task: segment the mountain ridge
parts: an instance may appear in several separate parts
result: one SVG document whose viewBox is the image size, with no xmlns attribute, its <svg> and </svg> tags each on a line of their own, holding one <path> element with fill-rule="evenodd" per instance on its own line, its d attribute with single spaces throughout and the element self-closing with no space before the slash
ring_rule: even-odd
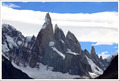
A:
<svg viewBox="0 0 120 81">
<path fill-rule="evenodd" d="M 65 36 L 63 31 L 57 25 L 56 23 L 55 28 L 55 32 L 53 32 L 53 28 L 52 21 L 49 14 L 48 12 L 45 17 L 45 22 L 43 25 L 42 29 L 41 29 L 36 37 L 33 36 L 31 40 L 29 41 L 28 42 L 27 38 L 22 35 L 23 34 L 16 31 L 18 30 L 3 28 L 7 26 L 3 25 L 2 30 L 2 48 L 3 46 L 2 52 L 5 56 L 9 58 L 9 60 L 14 62 L 16 65 L 24 67 L 30 66 L 32 68 L 38 68 L 39 70 L 39 63 L 41 63 L 46 66 L 49 67 L 53 67 L 52 71 L 57 72 L 65 73 L 69 73 L 71 75 L 87 76 L 87 77 L 91 78 L 91 76 L 89 72 L 93 72 L 97 75 L 103 74 L 101 73 L 107 68 L 108 64 L 104 59 L 98 57 L 98 56 L 95 51 L 95 49 L 92 45 L 91 50 L 91 54 L 86 50 L 83 51 L 79 42 L 75 36 L 74 34 L 69 31 L 68 32 L 66 36 Z M 17 35 L 11 34 L 15 32 L 19 34 Z M 12 41 L 13 42 L 9 41 L 8 39 L 11 39 Z M 18 41 L 20 41 L 19 43 L 18 45 Z M 92 63 L 92 67 L 91 65 L 90 63 Z M 10 28 L 10 25 L 9 26 Z M 12 46 L 11 44 L 12 43 Z"/>
</svg>

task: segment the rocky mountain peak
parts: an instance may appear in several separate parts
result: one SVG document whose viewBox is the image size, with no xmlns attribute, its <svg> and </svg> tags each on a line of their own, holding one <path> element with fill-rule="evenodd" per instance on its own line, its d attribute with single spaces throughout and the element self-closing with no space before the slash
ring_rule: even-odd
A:
<svg viewBox="0 0 120 81">
<path fill-rule="evenodd" d="M 61 30 L 60 29 L 56 23 L 55 25 L 55 31 L 57 30 Z"/>
<path fill-rule="evenodd" d="M 84 52 L 88 52 L 86 48 L 84 51 Z"/>
<path fill-rule="evenodd" d="M 47 46 L 48 44 L 51 40 L 53 40 L 54 35 L 53 34 L 53 27 L 51 21 L 51 19 L 49 13 L 47 13 L 45 17 L 45 22 L 42 27 L 42 28 L 38 34 L 37 39 L 36 37 L 36 41 L 38 41 L 39 41 L 39 45 L 43 48 L 45 48 L 46 44 Z M 43 45 L 42 46 L 42 44 L 43 44 Z M 38 42 L 37 42 L 37 43 L 38 43 Z"/>
<path fill-rule="evenodd" d="M 91 54 L 95 55 L 96 54 L 94 46 L 92 46 L 91 49 Z"/>
<path fill-rule="evenodd" d="M 17 30 L 15 28 L 8 24 L 2 24 L 2 28 L 10 29 L 15 30 Z"/>
<path fill-rule="evenodd" d="M 68 39 L 74 42 L 75 43 L 79 41 L 77 39 L 72 32 L 68 31 L 66 37 L 66 39 Z"/>
<path fill-rule="evenodd" d="M 85 55 L 89 58 L 91 58 L 90 54 L 86 48 L 84 51 Z"/>
<path fill-rule="evenodd" d="M 57 26 L 59 25 L 55 24 L 55 29 L 59 27 Z"/>
<path fill-rule="evenodd" d="M 77 52 L 77 53 L 81 54 L 81 47 L 79 42 L 75 36 L 74 34 L 69 31 L 68 32 L 66 36 L 66 41 L 67 47 L 73 51 L 73 52 Z"/>
<path fill-rule="evenodd" d="M 33 35 L 31 39 L 31 40 L 35 40 L 35 36 Z"/>
<path fill-rule="evenodd" d="M 71 38 L 69 37 L 74 37 L 74 34 L 72 32 L 68 31 L 66 37 Z"/>
<path fill-rule="evenodd" d="M 30 62 L 30 66 L 33 67 L 35 67 L 36 63 L 40 60 L 41 60 L 41 56 L 42 58 L 45 54 L 45 50 L 49 47 L 49 42 L 54 40 L 53 27 L 51 21 L 51 19 L 49 13 L 47 13 L 45 17 L 45 22 L 42 27 L 42 28 L 38 34 L 36 39 L 34 43 L 33 44 L 32 48 L 31 48 L 33 53 L 32 54 L 32 58 Z"/>
<path fill-rule="evenodd" d="M 51 22 L 51 18 L 48 12 L 45 17 L 45 22 Z"/>
<path fill-rule="evenodd" d="M 100 56 L 100 60 L 103 60 L 102 56 Z"/>
<path fill-rule="evenodd" d="M 65 36 L 63 31 L 59 28 L 57 24 L 55 26 L 55 31 L 54 36 L 55 40 L 61 41 L 64 42 L 65 40 Z"/>
</svg>

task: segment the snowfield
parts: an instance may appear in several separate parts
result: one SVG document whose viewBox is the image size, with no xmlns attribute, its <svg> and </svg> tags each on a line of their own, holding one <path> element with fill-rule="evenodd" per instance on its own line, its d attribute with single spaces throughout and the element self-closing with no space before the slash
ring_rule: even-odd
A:
<svg viewBox="0 0 120 81">
<path fill-rule="evenodd" d="M 10 48 L 14 48 L 12 47 L 15 46 L 17 47 L 16 43 L 15 43 L 13 38 L 9 36 L 6 36 L 7 40 L 9 44 Z"/>
<path fill-rule="evenodd" d="M 89 76 L 90 74 L 91 78 L 95 78 L 99 76 L 100 75 L 90 72 L 89 71 Z"/>
<path fill-rule="evenodd" d="M 50 47 L 54 46 L 55 42 L 54 41 L 50 41 L 52 42 L 49 42 L 49 47 Z"/>
<path fill-rule="evenodd" d="M 94 74 L 100 75 L 103 74 L 103 70 L 99 68 L 96 64 L 90 59 L 85 54 L 86 57 L 90 66 L 91 66 L 92 71 Z M 97 70 L 97 69 L 99 69 Z M 98 71 L 99 70 L 99 71 Z"/>
<path fill-rule="evenodd" d="M 19 69 L 23 72 L 25 73 L 30 77 L 36 79 L 67 79 L 80 78 L 80 76 L 76 75 L 71 75 L 68 73 L 54 72 L 52 71 L 52 67 L 48 67 L 40 63 L 39 64 L 40 67 L 38 68 L 32 68 L 28 66 L 26 67 L 22 67 L 18 66 L 14 63 L 12 61 L 12 65 L 16 68 Z M 87 78 L 89 77 L 84 77 Z"/>
</svg>

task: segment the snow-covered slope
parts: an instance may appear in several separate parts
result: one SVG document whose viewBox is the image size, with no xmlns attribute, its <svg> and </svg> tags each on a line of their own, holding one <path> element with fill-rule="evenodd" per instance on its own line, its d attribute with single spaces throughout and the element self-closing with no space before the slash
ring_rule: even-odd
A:
<svg viewBox="0 0 120 81">
<path fill-rule="evenodd" d="M 82 78 L 78 75 L 71 75 L 68 73 L 54 72 L 52 71 L 52 67 L 48 67 L 42 64 L 43 63 L 38 63 L 40 67 L 38 68 L 32 68 L 28 66 L 26 67 L 22 67 L 18 66 L 13 62 L 12 61 L 12 65 L 18 69 L 19 69 L 28 75 L 29 77 L 37 79 L 69 79 L 78 78 Z M 84 77 L 87 78 L 89 77 Z"/>
<path fill-rule="evenodd" d="M 118 50 L 111 55 L 106 58 L 106 59 L 109 63 L 117 54 L 118 56 Z"/>
<path fill-rule="evenodd" d="M 98 67 L 93 61 L 86 56 L 87 59 L 89 63 L 90 66 L 91 64 L 92 71 L 93 73 L 98 74 L 102 74 L 103 72 L 103 70 Z"/>
</svg>

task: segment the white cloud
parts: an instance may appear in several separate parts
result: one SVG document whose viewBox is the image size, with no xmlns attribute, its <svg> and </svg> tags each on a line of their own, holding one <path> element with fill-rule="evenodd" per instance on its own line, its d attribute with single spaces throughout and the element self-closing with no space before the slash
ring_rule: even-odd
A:
<svg viewBox="0 0 120 81">
<path fill-rule="evenodd" d="M 119 28 L 118 13 L 116 12 L 101 12 L 97 13 L 89 14 L 80 13 L 76 14 L 72 14 L 66 13 L 67 14 L 54 13 L 50 13 L 50 15 L 52 19 L 53 26 L 55 26 L 55 24 L 59 24 L 58 25 L 65 33 L 66 34 L 68 30 L 75 34 L 75 35 L 79 41 L 85 41 L 98 42 L 98 43 L 94 45 L 103 44 L 107 44 L 118 43 L 118 26 Z M 14 9 L 4 6 L 2 6 L 2 21 L 3 23 L 7 23 L 12 25 L 22 32 L 25 36 L 29 35 L 33 35 L 33 33 L 36 37 L 38 33 L 42 26 L 44 22 L 44 18 L 46 14 L 46 12 L 35 11 L 31 10 L 18 10 Z M 26 30 L 30 29 L 29 30 L 29 31 Z"/>
<path fill-rule="evenodd" d="M 108 51 L 105 51 L 100 54 L 103 55 L 104 55 L 108 53 Z"/>
<path fill-rule="evenodd" d="M 108 51 L 105 51 L 100 54 L 98 54 L 99 58 L 101 55 L 103 59 L 107 58 L 109 55 L 108 56 Z"/>
<path fill-rule="evenodd" d="M 21 7 L 12 3 L 3 3 L 2 5 L 6 7 L 13 8 L 19 8 Z"/>
<path fill-rule="evenodd" d="M 92 44 L 92 46 L 103 45 L 113 45 L 115 43 L 111 42 L 97 42 L 96 44 Z"/>
</svg>

